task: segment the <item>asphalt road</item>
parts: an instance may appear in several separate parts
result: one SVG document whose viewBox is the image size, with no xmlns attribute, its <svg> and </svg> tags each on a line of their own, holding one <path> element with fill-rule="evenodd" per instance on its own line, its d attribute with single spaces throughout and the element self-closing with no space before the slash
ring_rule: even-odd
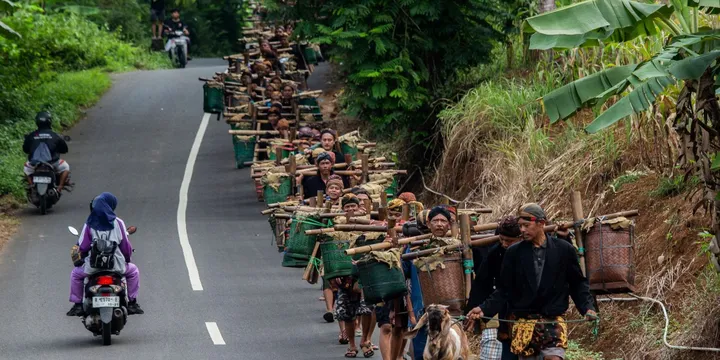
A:
<svg viewBox="0 0 720 360">
<path fill-rule="evenodd" d="M 203 117 L 201 84 L 197 79 L 225 69 L 223 61 L 196 59 L 187 69 L 137 72 L 114 75 L 114 86 L 76 127 L 65 133 L 72 138 L 66 160 L 70 163 L 76 188 L 44 217 L 33 207 L 21 212 L 22 227 L 0 254 L 0 359 L 78 359 L 87 357 L 153 359 L 341 359 L 346 347 L 337 343 L 337 325 L 323 323 L 319 287 L 301 281 L 301 269 L 281 268 L 281 256 L 271 242 L 269 224 L 259 213 L 263 206 L 257 202 L 247 170 L 234 169 L 233 150 L 227 124 L 211 117 L 201 142 L 187 194 L 187 236 L 203 291 L 192 289 L 178 228 L 180 190 L 191 150 Z M 113 346 L 105 347 L 84 328 L 78 318 L 67 317 L 70 265 L 69 250 L 76 240 L 67 230 L 68 224 L 80 229 L 88 214 L 88 202 L 102 191 L 110 191 L 120 199 L 116 214 L 140 230 L 130 238 L 136 250 L 133 260 L 141 270 L 140 302 L 146 315 L 131 316 L 120 336 L 113 336 Z M 225 345 L 215 345 L 205 323 L 214 321 Z M 311 77 L 311 87 L 316 90 L 324 84 L 324 66 Z"/>
</svg>

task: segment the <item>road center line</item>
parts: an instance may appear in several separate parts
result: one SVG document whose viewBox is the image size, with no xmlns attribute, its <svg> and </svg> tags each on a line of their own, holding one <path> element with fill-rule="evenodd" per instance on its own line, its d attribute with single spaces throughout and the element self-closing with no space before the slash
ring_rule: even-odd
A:
<svg viewBox="0 0 720 360">
<path fill-rule="evenodd" d="M 191 286 L 194 291 L 202 291 L 203 287 L 200 279 L 199 274 L 187 233 L 186 218 L 187 203 L 189 188 L 195 163 L 211 114 L 205 112 L 193 143 L 186 166 L 179 194 L 179 201 L 177 215 L 177 222 L 179 239 L 188 271 Z M 209 324 L 207 329 L 210 331 Z"/>
<path fill-rule="evenodd" d="M 214 345 L 226 345 L 225 341 L 224 340 L 216 323 L 217 322 L 206 322 L 205 324 L 209 334 L 212 340 Z"/>
</svg>

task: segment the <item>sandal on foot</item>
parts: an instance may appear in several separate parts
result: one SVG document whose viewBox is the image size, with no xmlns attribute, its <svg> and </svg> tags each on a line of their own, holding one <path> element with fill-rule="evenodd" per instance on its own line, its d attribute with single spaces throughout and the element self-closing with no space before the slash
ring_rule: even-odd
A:
<svg viewBox="0 0 720 360">
<path fill-rule="evenodd" d="M 375 344 L 371 344 L 373 350 L 377 351 L 378 349 L 379 351 L 379 346 Z"/>
<path fill-rule="evenodd" d="M 365 358 L 369 358 L 373 356 L 374 354 L 373 347 L 371 343 L 369 341 L 368 343 L 362 344 L 360 346 L 362 351 Z"/>
<path fill-rule="evenodd" d="M 356 349 L 350 348 L 346 351 L 345 356 L 347 358 L 356 358 L 358 353 L 358 350 Z"/>
<path fill-rule="evenodd" d="M 340 344 L 344 345 L 349 343 L 349 339 L 345 336 L 344 332 L 340 332 L 342 333 L 340 334 L 338 340 Z"/>
<path fill-rule="evenodd" d="M 326 322 L 331 323 L 334 321 L 333 313 L 328 311 L 323 316 L 323 318 Z"/>
</svg>

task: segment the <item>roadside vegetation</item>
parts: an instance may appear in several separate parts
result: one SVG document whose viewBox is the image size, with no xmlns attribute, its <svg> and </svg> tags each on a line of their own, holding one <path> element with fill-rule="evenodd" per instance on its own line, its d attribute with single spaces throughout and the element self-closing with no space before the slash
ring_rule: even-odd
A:
<svg viewBox="0 0 720 360">
<path fill-rule="evenodd" d="M 636 283 L 639 295 L 654 297 L 668 305 L 670 319 L 669 342 L 689 346 L 719 346 L 720 315 L 716 306 L 719 280 L 715 269 L 708 264 L 710 239 L 718 230 L 718 199 L 720 112 L 718 101 L 718 11 L 714 2 L 692 0 L 659 2 L 612 0 L 516 1 L 510 9 L 498 1 L 470 1 L 478 17 L 447 23 L 443 5 L 432 6 L 423 1 L 406 1 L 396 8 L 380 8 L 377 2 L 311 2 L 302 9 L 283 7 L 283 1 L 272 0 L 276 17 L 302 20 L 303 35 L 327 45 L 326 52 L 345 76 L 344 111 L 369 125 L 379 139 L 394 140 L 395 151 L 405 155 L 411 170 L 420 164 L 428 187 L 473 206 L 480 204 L 493 208 L 493 218 L 509 213 L 526 201 L 541 201 L 552 218 L 570 220 L 569 191 L 578 190 L 583 194 L 585 214 L 595 215 L 639 208 L 636 230 Z M 655 304 L 602 303 L 600 336 L 593 338 L 589 326 L 573 326 L 570 358 L 577 359 L 711 359 L 712 353 L 669 350 L 662 344 L 663 315 Z M 473 62 L 451 63 L 448 72 L 427 66 L 425 53 L 444 40 L 461 59 L 465 51 L 476 55 Z M 489 47 L 458 46 L 445 30 L 469 24 L 485 36 Z M 424 49 L 415 22 L 426 24 L 434 23 L 432 42 Z M 422 189 L 419 176 L 413 177 L 406 188 Z M 556 7 L 564 11 L 522 21 Z M 424 193 L 427 204 L 441 201 L 437 195 Z M 367 57 L 376 59 L 368 67 L 354 60 Z M 422 76 L 413 82 L 412 70 Z M 427 79 L 443 79 L 439 86 Z M 611 3 L 617 11 L 605 11 Z"/>
</svg>

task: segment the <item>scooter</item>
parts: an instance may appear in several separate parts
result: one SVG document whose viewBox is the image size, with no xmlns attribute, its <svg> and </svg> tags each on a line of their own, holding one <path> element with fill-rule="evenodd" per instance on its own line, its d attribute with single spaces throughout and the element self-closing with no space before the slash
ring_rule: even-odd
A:
<svg viewBox="0 0 720 360">
<path fill-rule="evenodd" d="M 170 32 L 171 35 L 168 40 L 168 45 L 166 45 L 166 49 L 169 53 L 172 61 L 176 68 L 185 68 L 187 63 L 187 39 L 182 30 Z"/>
<path fill-rule="evenodd" d="M 109 271 L 95 273 L 85 278 L 84 285 L 84 299 L 83 303 L 84 313 L 82 320 L 83 325 L 96 336 L 102 336 L 102 343 L 106 346 L 111 345 L 111 335 L 119 335 L 127 322 L 128 312 L 127 308 L 129 300 L 127 296 L 127 283 L 124 275 Z M 79 236 L 78 230 L 69 225 L 68 230 L 74 236 Z M 132 226 L 127 229 L 128 234 L 134 234 L 138 228 Z"/>
<path fill-rule="evenodd" d="M 27 197 L 29 202 L 39 208 L 42 215 L 47 214 L 48 209 L 52 208 L 60 199 L 60 194 L 57 190 L 59 178 L 51 164 L 44 162 L 40 162 L 35 168 L 34 172 L 30 177 L 32 181 L 32 185 L 28 189 Z M 70 183 L 69 176 L 66 183 Z"/>
</svg>

